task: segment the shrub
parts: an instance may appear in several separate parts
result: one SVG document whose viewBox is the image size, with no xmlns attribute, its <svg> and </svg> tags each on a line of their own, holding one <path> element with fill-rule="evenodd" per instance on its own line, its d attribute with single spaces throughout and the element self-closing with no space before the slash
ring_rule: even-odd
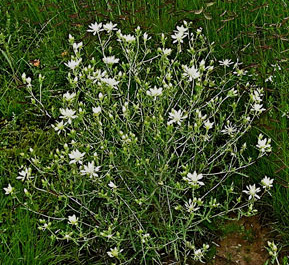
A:
<svg viewBox="0 0 289 265">
<path fill-rule="evenodd" d="M 67 79 L 71 88 L 59 100 L 63 107 L 47 110 L 38 95 L 45 79 L 42 75 L 35 81 L 23 73 L 22 77 L 33 103 L 41 109 L 44 115 L 57 119 L 52 126 L 59 135 L 59 148 L 44 156 L 38 156 L 32 149 L 22 156 L 27 159 L 17 178 L 25 185 L 24 194 L 10 186 L 5 188 L 6 194 L 12 194 L 22 205 L 41 216 L 39 229 L 48 231 L 55 240 L 72 241 L 93 253 L 95 262 L 105 264 L 116 262 L 123 264 L 159 264 L 168 257 L 184 263 L 193 260 L 203 261 L 209 248 L 204 235 L 207 224 L 233 212 L 243 215 L 255 214 L 254 204 L 272 185 L 273 180 L 266 177 L 262 180 L 262 189 L 254 184 L 242 191 L 243 170 L 271 151 L 270 140 L 260 135 L 255 146 L 248 148 L 242 137 L 249 130 L 253 121 L 264 111 L 262 103 L 263 89 L 254 86 L 254 75 L 241 68 L 241 63 L 228 60 L 218 61 L 214 56 L 213 45 L 208 42 L 201 29 L 191 33 L 191 25 L 185 22 L 174 31 L 171 44 L 163 33 L 160 37 L 160 46 L 138 27 L 132 35 L 125 35 L 111 23 L 97 23 L 90 25 L 89 30 L 96 40 L 95 49 L 97 57 L 87 59 L 83 54 L 83 42 L 76 43 L 74 37 L 69 36 L 69 41 L 73 49 L 73 55 L 66 65 L 69 70 Z M 253 147 L 257 150 L 255 158 L 248 155 Z"/>
</svg>

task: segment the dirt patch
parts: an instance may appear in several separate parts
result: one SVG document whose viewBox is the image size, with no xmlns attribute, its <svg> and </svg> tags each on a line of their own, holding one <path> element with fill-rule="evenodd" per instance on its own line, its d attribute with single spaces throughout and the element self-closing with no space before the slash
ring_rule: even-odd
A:
<svg viewBox="0 0 289 265">
<path fill-rule="evenodd" d="M 219 240 L 218 245 L 216 252 L 215 258 L 212 264 L 217 265 L 263 265 L 269 257 L 267 250 L 265 248 L 267 245 L 267 240 L 269 240 L 269 229 L 261 225 L 258 215 L 251 217 L 244 217 L 237 221 L 229 221 L 224 225 L 223 230 L 223 237 Z"/>
<path fill-rule="evenodd" d="M 266 261 L 271 259 L 265 247 L 267 247 L 267 241 L 273 241 L 275 238 L 278 242 L 278 236 L 261 216 L 254 216 L 250 217 L 243 217 L 239 220 L 230 220 L 218 226 L 218 231 L 215 233 L 221 235 L 215 245 L 210 242 L 211 256 L 208 252 L 207 261 L 204 263 L 198 262 L 191 260 L 187 262 L 187 265 L 201 265 L 205 264 L 210 265 L 264 265 Z M 163 261 L 162 265 L 180 265 L 184 263 L 177 262 L 172 258 L 168 258 Z M 289 254 L 289 250 L 284 250 L 279 256 L 279 261 Z M 267 263 L 271 265 L 271 262 Z M 289 263 L 285 264 L 289 265 Z"/>
</svg>

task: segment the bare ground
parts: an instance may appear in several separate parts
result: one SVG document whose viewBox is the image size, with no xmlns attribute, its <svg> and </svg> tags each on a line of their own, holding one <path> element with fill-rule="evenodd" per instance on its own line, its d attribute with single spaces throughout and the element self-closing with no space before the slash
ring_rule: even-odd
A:
<svg viewBox="0 0 289 265">
<path fill-rule="evenodd" d="M 269 239 L 270 230 L 262 225 L 261 224 L 258 216 L 251 217 L 244 217 L 237 221 L 228 221 L 226 226 L 232 230 L 225 235 L 219 240 L 215 258 L 211 264 L 216 265 L 263 265 L 269 257 L 267 250 L 265 248 Z"/>
</svg>

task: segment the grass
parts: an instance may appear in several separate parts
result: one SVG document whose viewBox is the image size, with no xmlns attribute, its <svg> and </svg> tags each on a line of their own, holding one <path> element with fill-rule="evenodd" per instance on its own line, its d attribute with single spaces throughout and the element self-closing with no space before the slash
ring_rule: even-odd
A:
<svg viewBox="0 0 289 265">
<path fill-rule="evenodd" d="M 8 198 L 1 194 L 1 207 L 2 207 L 1 216 L 4 220 L 1 224 L 1 232 L 0 239 L 1 243 L 0 250 L 0 260 L 1 264 L 16 264 L 29 264 L 34 265 L 55 264 L 61 264 L 66 258 L 64 246 L 51 247 L 51 240 L 47 237 L 41 237 L 38 235 L 35 216 L 22 209 L 17 208 L 17 204 L 12 210 L 7 202 Z"/>
<path fill-rule="evenodd" d="M 53 142 L 54 137 L 47 129 L 48 121 L 41 119 L 37 110 L 28 102 L 19 78 L 24 70 L 34 74 L 41 73 L 45 75 L 47 85 L 43 92 L 43 100 L 47 100 L 65 90 L 66 82 L 63 70 L 63 62 L 66 58 L 65 52 L 68 48 L 67 39 L 69 33 L 80 37 L 89 47 L 89 51 L 93 51 L 93 46 L 85 33 L 88 24 L 96 20 L 105 20 L 110 19 L 120 24 L 129 31 L 139 25 L 151 33 L 171 32 L 177 22 L 183 19 L 193 21 L 196 28 L 203 27 L 210 41 L 214 41 L 220 58 L 228 57 L 234 59 L 239 58 L 246 66 L 255 68 L 260 78 L 258 85 L 265 87 L 269 110 L 255 127 L 248 141 L 261 132 L 272 137 L 274 144 L 274 153 L 254 166 L 246 173 L 254 179 L 259 179 L 265 175 L 275 178 L 277 183 L 271 196 L 260 209 L 270 209 L 277 228 L 282 236 L 284 246 L 289 244 L 289 208 L 288 203 L 289 195 L 288 188 L 289 178 L 288 171 L 289 161 L 288 119 L 285 114 L 289 111 L 288 92 L 288 55 L 289 51 L 288 26 L 289 9 L 285 1 L 264 0 L 230 1 L 216 1 L 211 6 L 200 0 L 196 1 L 183 0 L 169 1 L 124 1 L 118 0 L 106 1 L 85 1 L 68 0 L 58 1 L 54 0 L 46 1 L 32 0 L 28 1 L 4 0 L 0 4 L 1 17 L 0 22 L 1 31 L 0 36 L 0 91 L 0 127 L 1 131 L 0 154 L 1 158 L 0 167 L 0 186 L 5 186 L 8 180 L 14 182 L 20 163 L 19 154 L 31 145 L 45 152 L 46 142 Z M 2 264 L 17 264 L 22 257 L 21 264 L 57 264 L 63 257 L 55 257 L 53 253 L 64 255 L 61 249 L 40 237 L 34 224 L 32 215 L 8 203 L 7 198 L 2 195 L 0 215 L 4 221 L 1 225 L 1 238 L 2 244 L 0 254 Z M 273 83 L 266 83 L 265 79 L 273 73 L 276 75 Z M 282 67 L 281 71 L 274 71 L 271 65 L 277 63 Z M 40 59 L 40 67 L 34 66 L 31 62 L 36 59 Z M 32 258 L 38 257 L 37 263 Z"/>
</svg>

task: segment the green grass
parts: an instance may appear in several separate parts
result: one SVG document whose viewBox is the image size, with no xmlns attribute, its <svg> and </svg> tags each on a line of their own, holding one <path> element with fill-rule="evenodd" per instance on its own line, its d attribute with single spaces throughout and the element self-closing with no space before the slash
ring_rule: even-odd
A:
<svg viewBox="0 0 289 265">
<path fill-rule="evenodd" d="M 2 193 L 1 198 L 1 207 L 3 207 L 1 213 L 2 220 L 1 224 L 0 247 L 0 260 L 1 264 L 13 265 L 24 264 L 38 265 L 51 264 L 61 264 L 66 258 L 64 246 L 51 247 L 51 242 L 49 238 L 38 235 L 35 216 L 24 210 L 21 210 L 16 204 L 12 209 L 7 198 Z"/>
<path fill-rule="evenodd" d="M 208 6 L 202 1 L 177 0 L 173 1 L 150 0 L 146 1 L 124 1 L 118 0 L 104 1 L 49 0 L 12 1 L 4 0 L 0 2 L 0 55 L 0 136 L 0 156 L 1 188 L 9 182 L 16 183 L 15 178 L 20 165 L 19 154 L 31 145 L 44 151 L 47 142 L 53 142 L 54 136 L 47 131 L 50 121 L 37 116 L 40 112 L 28 101 L 20 79 L 23 70 L 30 74 L 42 73 L 46 76 L 43 100 L 49 100 L 66 89 L 63 62 L 69 57 L 61 54 L 68 49 L 67 39 L 69 32 L 88 44 L 89 52 L 93 52 L 93 45 L 85 31 L 91 22 L 112 19 L 128 32 L 139 25 L 151 33 L 171 32 L 178 21 L 183 19 L 193 21 L 195 28 L 203 27 L 209 40 L 217 43 L 216 48 L 220 58 L 239 58 L 248 67 L 254 67 L 259 75 L 258 85 L 265 87 L 267 100 L 270 111 L 263 115 L 262 119 L 248 139 L 256 139 L 256 135 L 261 131 L 272 138 L 274 143 L 273 154 L 252 167 L 247 174 L 258 180 L 265 175 L 275 178 L 277 184 L 272 192 L 272 198 L 268 198 L 266 202 L 260 209 L 270 210 L 272 221 L 276 221 L 279 232 L 283 237 L 283 245 L 289 245 L 289 191 L 288 118 L 281 115 L 289 110 L 288 91 L 288 56 L 289 50 L 288 37 L 289 9 L 285 1 L 262 0 L 232 1 L 216 1 L 214 5 Z M 20 264 L 18 259 L 23 259 L 22 264 L 57 264 L 62 257 L 55 257 L 53 253 L 64 255 L 60 248 L 43 239 L 35 227 L 33 215 L 11 205 L 2 194 L 0 214 L 2 220 L 1 227 L 1 237 L 2 245 L 0 251 L 1 264 Z M 279 63 L 283 70 L 276 72 L 276 78 L 273 84 L 263 81 L 274 72 L 271 64 Z M 35 59 L 40 59 L 39 69 L 28 62 Z"/>
</svg>

